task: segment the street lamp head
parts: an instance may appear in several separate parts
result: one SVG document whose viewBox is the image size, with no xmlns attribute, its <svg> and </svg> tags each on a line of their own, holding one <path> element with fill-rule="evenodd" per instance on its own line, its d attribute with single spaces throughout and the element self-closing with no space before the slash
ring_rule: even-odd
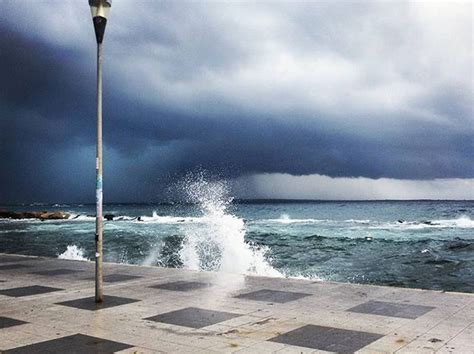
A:
<svg viewBox="0 0 474 354">
<path fill-rule="evenodd" d="M 113 0 L 89 0 L 89 3 L 91 10 L 97 42 L 98 44 L 102 43 L 106 25 L 107 21 L 107 16 L 111 6 Z"/>
<path fill-rule="evenodd" d="M 91 10 L 92 17 L 94 18 L 98 16 L 105 18 L 107 18 L 108 13 L 110 9 L 112 2 L 112 0 L 89 0 L 89 3 Z"/>
</svg>

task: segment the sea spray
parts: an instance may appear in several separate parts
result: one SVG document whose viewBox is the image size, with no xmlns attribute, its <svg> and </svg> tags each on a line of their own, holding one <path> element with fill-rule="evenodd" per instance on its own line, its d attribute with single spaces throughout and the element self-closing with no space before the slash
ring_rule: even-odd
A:
<svg viewBox="0 0 474 354">
<path fill-rule="evenodd" d="M 85 261 L 89 260 L 84 256 L 84 250 L 75 245 L 68 245 L 66 251 L 59 255 L 58 256 L 59 259 L 78 260 Z"/>
<path fill-rule="evenodd" d="M 184 194 L 187 201 L 197 205 L 202 213 L 202 223 L 196 224 L 183 224 L 182 229 L 185 237 L 183 245 L 179 253 L 184 267 L 199 270 L 207 270 L 229 272 L 233 273 L 272 276 L 284 276 L 272 267 L 264 256 L 268 250 L 249 244 L 245 241 L 246 230 L 244 220 L 230 213 L 228 209 L 232 201 L 226 181 L 222 180 L 212 180 L 203 171 L 188 175 L 180 185 L 180 188 Z"/>
</svg>

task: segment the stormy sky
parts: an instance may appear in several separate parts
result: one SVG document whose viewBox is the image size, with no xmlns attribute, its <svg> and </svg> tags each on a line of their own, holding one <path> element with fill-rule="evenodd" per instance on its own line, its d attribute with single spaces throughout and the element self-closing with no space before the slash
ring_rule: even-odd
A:
<svg viewBox="0 0 474 354">
<path fill-rule="evenodd" d="M 104 40 L 104 201 L 152 201 L 164 198 L 171 184 L 189 171 L 203 169 L 229 180 L 237 197 L 325 199 L 420 198 L 474 199 L 474 155 L 472 2 L 253 2 L 210 2 L 114 0 Z M 93 202 L 95 183 L 95 39 L 87 1 L 66 0 L 0 0 L 0 203 L 33 202 Z"/>
</svg>

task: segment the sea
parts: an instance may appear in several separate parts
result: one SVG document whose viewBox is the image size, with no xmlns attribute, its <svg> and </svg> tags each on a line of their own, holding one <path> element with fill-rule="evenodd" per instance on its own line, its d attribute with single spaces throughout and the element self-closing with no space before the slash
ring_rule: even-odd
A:
<svg viewBox="0 0 474 354">
<path fill-rule="evenodd" d="M 104 204 L 104 214 L 112 214 L 115 219 L 104 222 L 104 260 L 112 262 L 268 276 L 382 285 L 450 291 L 474 292 L 474 201 L 313 201 L 291 200 L 234 200 L 225 181 L 199 181 L 187 185 L 183 190 L 187 197 L 175 202 Z M 6 253 L 74 259 L 94 260 L 95 204 L 54 204 L 34 203 L 18 205 L 0 205 L 0 210 L 30 211 L 34 210 L 63 211 L 72 214 L 67 220 L 0 219 L 0 252 Z"/>
</svg>

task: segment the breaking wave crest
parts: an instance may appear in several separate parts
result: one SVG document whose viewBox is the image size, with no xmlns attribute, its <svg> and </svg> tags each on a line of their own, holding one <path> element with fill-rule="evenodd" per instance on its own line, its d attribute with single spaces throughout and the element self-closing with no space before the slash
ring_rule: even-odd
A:
<svg viewBox="0 0 474 354">
<path fill-rule="evenodd" d="M 418 221 L 407 221 L 399 220 L 396 222 L 381 223 L 381 224 L 370 226 L 370 228 L 377 229 L 406 229 L 410 230 L 436 228 L 474 228 L 474 220 L 473 220 L 466 216 L 462 216 L 455 219 L 442 219 L 438 220 Z"/>
<path fill-rule="evenodd" d="M 474 228 L 474 221 L 465 215 L 454 219 L 448 219 L 413 221 L 398 220 L 396 221 L 385 222 L 366 220 L 351 219 L 343 220 L 317 219 L 310 218 L 300 219 L 291 219 L 288 215 L 284 214 L 277 219 L 262 219 L 250 221 L 251 223 L 256 224 L 321 224 L 336 225 L 345 224 L 348 226 L 365 227 L 372 229 L 404 229 L 411 230 L 431 228 Z"/>
<path fill-rule="evenodd" d="M 152 216 L 141 216 L 138 218 L 133 219 L 138 222 L 155 223 L 171 224 L 180 223 L 186 223 L 201 222 L 205 221 L 204 218 L 196 217 L 187 217 L 165 216 L 161 216 L 156 213 L 156 211 L 153 211 Z"/>
<path fill-rule="evenodd" d="M 185 238 L 180 254 L 184 267 L 199 270 L 207 270 L 246 274 L 272 276 L 280 276 L 284 275 L 272 267 L 266 258 L 267 248 L 249 244 L 245 240 L 246 230 L 244 220 L 230 213 L 228 209 L 232 201 L 227 183 L 223 180 L 211 181 L 207 177 L 201 172 L 196 174 L 188 175 L 180 187 L 187 200 L 198 205 L 203 217 L 205 224 L 183 225 L 183 230 Z"/>
<path fill-rule="evenodd" d="M 75 245 L 68 245 L 66 251 L 59 255 L 58 256 L 59 259 L 76 260 L 86 261 L 88 260 L 84 255 L 84 250 Z"/>
<path fill-rule="evenodd" d="M 292 218 L 287 214 L 282 214 L 279 218 L 269 219 L 241 220 L 244 224 L 261 225 L 302 225 L 341 226 L 353 228 L 364 228 L 376 230 L 401 230 L 447 229 L 451 228 L 466 229 L 470 229 L 474 228 L 474 220 L 467 216 L 461 216 L 457 218 L 447 219 L 423 220 L 404 220 L 382 221 L 363 219 L 348 219 L 344 220 L 309 218 Z M 201 209 L 202 215 L 198 216 L 184 216 L 160 215 L 154 210 L 151 215 L 132 216 L 126 215 L 111 215 L 107 221 L 120 222 L 126 222 L 156 224 L 213 224 L 218 213 L 225 215 L 231 215 L 226 211 L 232 202 L 232 198 L 217 195 L 226 188 L 226 181 L 220 181 L 212 182 L 206 181 L 199 185 L 203 188 L 214 189 L 207 197 L 202 194 L 197 195 L 196 189 L 191 192 L 191 188 L 196 188 L 197 182 L 186 187 L 181 187 L 185 192 L 190 202 L 198 204 Z M 39 221 L 48 223 L 81 222 L 95 222 L 95 215 L 76 214 L 71 213 L 67 219 L 58 219 L 44 220 L 31 218 L 25 219 L 18 219 L 0 218 L 0 221 L 19 222 L 29 222 L 34 223 Z M 219 206 L 212 204 L 214 201 L 218 201 Z M 218 198 L 224 198 L 222 201 Z"/>
</svg>

